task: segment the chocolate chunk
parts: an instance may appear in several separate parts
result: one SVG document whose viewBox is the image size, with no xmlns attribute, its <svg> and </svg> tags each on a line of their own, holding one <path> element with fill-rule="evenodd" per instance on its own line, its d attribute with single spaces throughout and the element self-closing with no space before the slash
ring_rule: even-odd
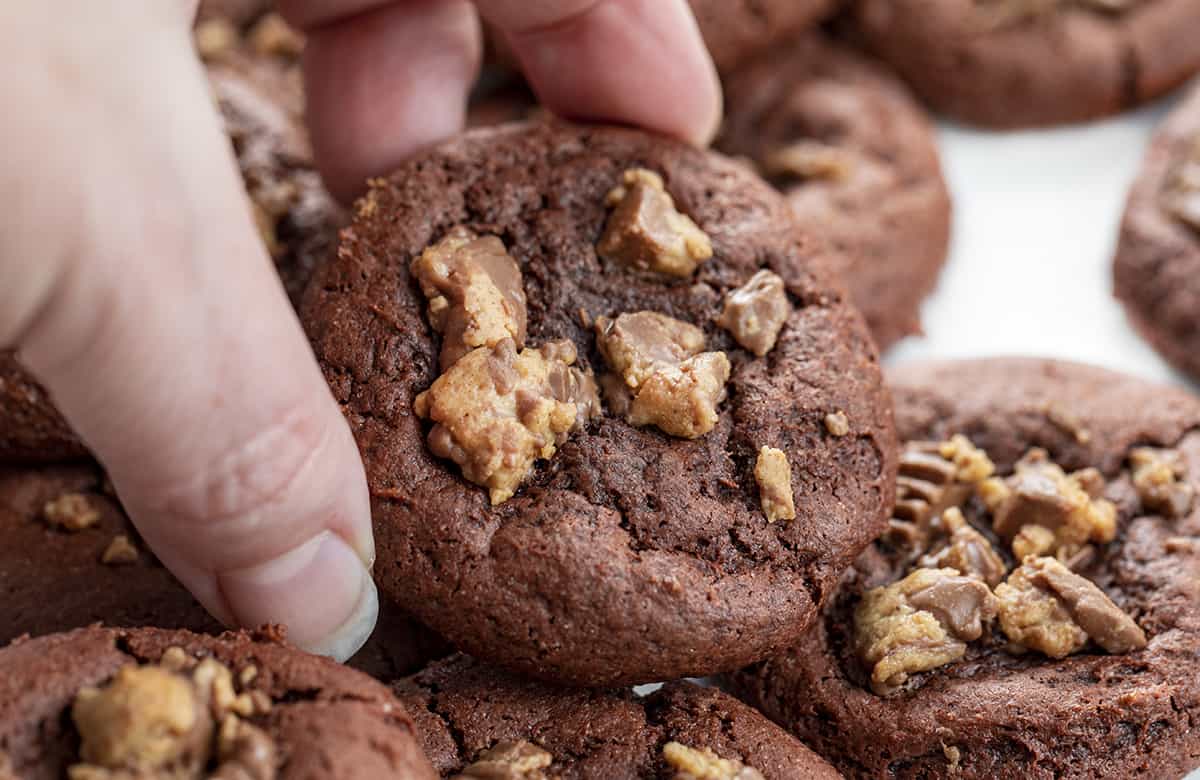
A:
<svg viewBox="0 0 1200 780">
<path fill-rule="evenodd" d="M 1016 465 L 1015 473 L 1007 478 L 992 478 L 980 485 L 979 492 L 993 516 L 993 528 L 999 536 L 1011 542 L 1014 554 L 1020 559 L 1030 555 L 1057 555 L 1064 561 L 1075 555 L 1090 541 L 1106 543 L 1114 538 L 1116 530 L 1116 508 L 1110 501 L 1097 497 L 1104 483 L 1096 470 L 1085 470 L 1068 475 L 1041 449 L 1031 449 Z"/>
<path fill-rule="evenodd" d="M 1053 658 L 1062 658 L 1083 648 L 1090 638 L 1110 653 L 1126 653 L 1146 646 L 1146 638 L 1143 630 L 1093 583 L 1073 572 L 1053 558 L 1029 556 L 996 590 L 1001 628 L 1010 641 L 1019 646 L 1038 651 Z"/>
<path fill-rule="evenodd" d="M 658 313 L 646 311 L 619 315 L 614 321 L 600 316 L 595 323 L 598 347 L 609 365 L 623 381 L 623 386 L 605 380 L 606 396 L 613 411 L 624 410 L 624 416 L 633 426 L 654 425 L 670 435 L 690 439 L 700 437 L 712 430 L 718 420 L 716 407 L 723 400 L 731 366 L 725 354 L 720 352 L 701 352 L 704 346 L 703 333 L 698 328 Z"/>
<path fill-rule="evenodd" d="M 1191 484 L 1181 479 L 1185 475 L 1183 464 L 1176 451 L 1150 448 L 1136 448 L 1131 453 L 1132 480 L 1143 505 L 1147 510 L 1157 512 L 1170 519 L 1178 519 L 1187 515 L 1191 508 L 1194 497 L 1194 489 Z"/>
<path fill-rule="evenodd" d="M 504 339 L 512 339 L 519 350 L 525 346 L 527 323 L 526 301 L 520 268 L 506 250 L 500 239 L 494 236 L 478 236 L 465 228 L 458 226 L 412 261 L 411 269 L 428 301 L 428 317 L 433 329 L 442 335 L 440 366 L 444 372 L 464 355 L 477 347 L 493 347 Z"/>
<path fill-rule="evenodd" d="M 923 546 L 928 537 L 929 524 L 948 508 L 962 505 L 971 496 L 972 486 L 991 475 L 994 467 L 987 455 L 958 434 L 945 442 L 907 442 L 900 453 L 896 501 L 888 533 L 889 542 L 914 551 Z"/>
<path fill-rule="evenodd" d="M 502 742 L 483 752 L 474 763 L 467 766 L 459 773 L 453 776 L 452 780 L 550 780 L 545 770 L 553 764 L 553 755 L 528 741 Z"/>
<path fill-rule="evenodd" d="M 996 601 L 987 585 L 975 578 L 964 576 L 954 569 L 917 569 L 902 580 L 891 585 L 867 591 L 855 613 L 855 645 L 860 659 L 871 668 L 871 684 L 876 693 L 886 696 L 899 691 L 913 673 L 931 670 L 962 658 L 966 650 L 966 643 L 981 638 L 984 626 L 996 616 Z"/>
<path fill-rule="evenodd" d="M 605 202 L 613 209 L 597 248 L 599 255 L 612 262 L 640 270 L 647 270 L 684 278 L 691 276 L 700 263 L 712 257 L 712 246 L 708 236 L 687 216 L 678 211 L 659 174 L 645 169 L 629 169 L 622 175 L 622 184 L 609 192 Z"/>
<path fill-rule="evenodd" d="M 709 748 L 696 749 L 671 740 L 662 747 L 663 758 L 674 771 L 670 780 L 764 780 L 761 773 L 737 760 L 722 758 Z"/>
<path fill-rule="evenodd" d="M 769 523 L 780 519 L 793 520 L 796 516 L 791 476 L 791 468 L 786 454 L 778 449 L 765 446 L 760 449 L 755 466 L 755 477 L 759 487 L 761 505 Z"/>
<path fill-rule="evenodd" d="M 727 295 L 723 312 L 718 323 L 730 332 L 739 344 L 759 357 L 765 356 L 773 349 L 779 334 L 791 311 L 783 280 L 776 274 L 767 270 L 758 271 L 745 285 L 732 291 Z"/>
<path fill-rule="evenodd" d="M 431 450 L 436 456 L 457 462 L 467 480 L 488 487 L 492 504 L 499 504 L 510 498 L 538 459 L 550 459 L 572 431 L 578 431 L 600 406 L 594 380 L 573 366 L 577 354 L 571 342 L 552 342 L 538 349 L 528 348 L 518 352 L 513 339 L 504 339 L 492 348 L 481 347 L 465 355 L 414 400 L 416 414 L 435 423 L 427 438 Z"/>
<path fill-rule="evenodd" d="M 931 528 L 936 534 L 945 535 L 942 543 L 931 552 L 920 559 L 919 565 L 926 568 L 952 568 L 967 576 L 974 577 L 984 582 L 990 587 L 995 587 L 1004 579 L 1007 569 L 1003 560 L 985 536 L 967 523 L 959 507 L 950 507 L 931 523 Z"/>
</svg>

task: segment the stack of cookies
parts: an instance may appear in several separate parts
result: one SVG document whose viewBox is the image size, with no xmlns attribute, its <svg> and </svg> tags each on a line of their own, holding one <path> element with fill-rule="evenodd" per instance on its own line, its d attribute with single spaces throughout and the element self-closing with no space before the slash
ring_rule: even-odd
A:
<svg viewBox="0 0 1200 780">
<path fill-rule="evenodd" d="M 347 211 L 322 190 L 305 133 L 298 58 L 305 42 L 262 2 L 204 3 L 195 34 L 263 236 L 364 459 L 372 499 L 382 611 L 378 631 L 346 667 L 292 648 L 279 626 L 224 633 L 143 544 L 103 471 L 13 354 L 0 356 L 0 646 L 0 779 L 357 778 L 772 780 L 791 778 L 1180 778 L 1200 763 L 1200 397 L 1088 366 L 1025 357 L 880 367 L 879 350 L 919 330 L 918 309 L 946 258 L 951 208 L 925 103 L 969 122 L 1010 126 L 1077 120 L 1116 111 L 1163 92 L 1200 68 L 1200 10 L 1189 0 L 1022 2 L 1016 0 L 692 2 L 726 86 L 727 117 L 713 152 L 629 129 L 573 124 L 545 115 L 518 86 L 478 96 L 473 128 L 376 179 Z M 1200 372 L 1200 94 L 1165 122 L 1130 198 L 1115 265 L 1118 290 L 1137 328 L 1184 371 Z"/>
</svg>

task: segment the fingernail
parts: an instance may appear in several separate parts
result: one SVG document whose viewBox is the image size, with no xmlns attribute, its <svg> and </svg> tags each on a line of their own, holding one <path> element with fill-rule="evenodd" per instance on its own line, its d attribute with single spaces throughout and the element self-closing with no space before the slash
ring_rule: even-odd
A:
<svg viewBox="0 0 1200 780">
<path fill-rule="evenodd" d="M 335 533 L 326 531 L 269 562 L 218 575 L 219 586 L 238 623 L 247 627 L 256 627 L 265 623 L 282 623 L 287 626 L 289 640 L 303 650 L 343 661 L 357 652 L 370 636 L 378 616 L 379 606 L 377 590 L 368 570 L 354 549 Z"/>
</svg>

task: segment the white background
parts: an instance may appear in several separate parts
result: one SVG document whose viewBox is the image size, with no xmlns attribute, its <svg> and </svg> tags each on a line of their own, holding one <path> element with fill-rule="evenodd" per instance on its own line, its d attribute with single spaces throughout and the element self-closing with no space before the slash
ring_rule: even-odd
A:
<svg viewBox="0 0 1200 780">
<path fill-rule="evenodd" d="M 1185 383 L 1127 324 L 1122 309 L 1112 296 L 1111 261 L 1127 190 L 1138 170 L 1150 132 L 1169 107 L 1168 100 L 1112 120 L 1055 130 L 996 133 L 945 125 L 940 130 L 942 161 L 955 206 L 951 254 L 934 295 L 927 300 L 922 313 L 926 336 L 906 339 L 889 352 L 884 363 L 933 358 L 1018 354 L 1067 358 L 1098 364 L 1156 380 Z"/>
<path fill-rule="evenodd" d="M 1008 133 L 983 132 L 946 125 L 940 129 L 942 159 L 955 207 L 951 254 L 936 291 L 922 308 L 925 336 L 906 339 L 885 355 L 885 364 L 922 359 L 1017 354 L 1057 357 L 1089 362 L 1160 381 L 1187 384 L 1188 380 L 1174 371 L 1132 331 L 1112 294 L 1111 261 L 1127 190 L 1136 175 L 1151 132 L 1173 101 L 1165 101 L 1109 121 L 1062 129 Z M 1199 770 L 1186 779 L 1200 780 Z"/>
</svg>

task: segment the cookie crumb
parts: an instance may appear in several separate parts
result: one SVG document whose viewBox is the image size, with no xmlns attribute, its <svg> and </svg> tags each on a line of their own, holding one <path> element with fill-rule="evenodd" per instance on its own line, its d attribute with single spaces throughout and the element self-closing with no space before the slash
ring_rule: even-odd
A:
<svg viewBox="0 0 1200 780">
<path fill-rule="evenodd" d="M 636 168 L 624 172 L 620 184 L 608 193 L 605 202 L 612 210 L 605 230 L 597 247 L 597 253 L 606 260 L 638 270 L 646 270 L 682 278 L 692 276 L 699 264 L 713 257 L 713 249 L 710 239 L 691 218 L 678 211 L 673 198 L 667 191 L 662 176 L 651 170 Z"/>
<path fill-rule="evenodd" d="M 80 493 L 66 493 L 53 500 L 46 503 L 43 508 L 43 518 L 50 526 L 60 528 L 72 532 L 79 531 L 96 525 L 100 519 L 100 513 L 87 495 Z"/>
<path fill-rule="evenodd" d="M 549 780 L 545 770 L 553 764 L 553 755 L 531 742 L 522 740 L 501 742 L 480 754 L 476 760 L 457 774 L 452 776 L 451 780 Z"/>
<path fill-rule="evenodd" d="M 824 418 L 824 426 L 829 434 L 835 437 L 844 437 L 850 433 L 850 427 L 848 418 L 843 411 L 839 410 L 833 413 L 826 414 Z"/>
<path fill-rule="evenodd" d="M 791 306 L 788 300 L 783 279 L 770 270 L 759 270 L 744 285 L 729 292 L 726 297 L 723 311 L 717 323 L 730 332 L 739 345 L 761 358 L 771 352 L 777 342 L 778 336 L 791 312 Z"/>
<path fill-rule="evenodd" d="M 953 774 L 957 774 L 960 770 L 961 752 L 959 748 L 955 746 L 942 743 L 943 752 L 948 762 L 948 771 Z"/>
<path fill-rule="evenodd" d="M 763 776 L 758 771 L 735 760 L 722 758 L 709 748 L 697 749 L 671 740 L 662 747 L 663 758 L 675 772 L 672 776 L 672 780 L 763 780 Z"/>
<path fill-rule="evenodd" d="M 759 451 L 754 472 L 759 488 L 762 509 L 769 523 L 779 520 L 794 520 L 796 515 L 791 477 L 791 468 L 786 454 L 781 450 L 763 445 Z"/>
<path fill-rule="evenodd" d="M 211 60 L 219 58 L 229 53 L 240 42 L 240 33 L 230 19 L 220 17 L 215 17 L 201 22 L 194 28 L 193 37 L 196 50 L 202 60 Z"/>
<path fill-rule="evenodd" d="M 119 534 L 114 537 L 101 555 L 101 562 L 106 565 L 129 565 L 137 562 L 139 558 L 139 553 L 126 534 Z"/>
</svg>

